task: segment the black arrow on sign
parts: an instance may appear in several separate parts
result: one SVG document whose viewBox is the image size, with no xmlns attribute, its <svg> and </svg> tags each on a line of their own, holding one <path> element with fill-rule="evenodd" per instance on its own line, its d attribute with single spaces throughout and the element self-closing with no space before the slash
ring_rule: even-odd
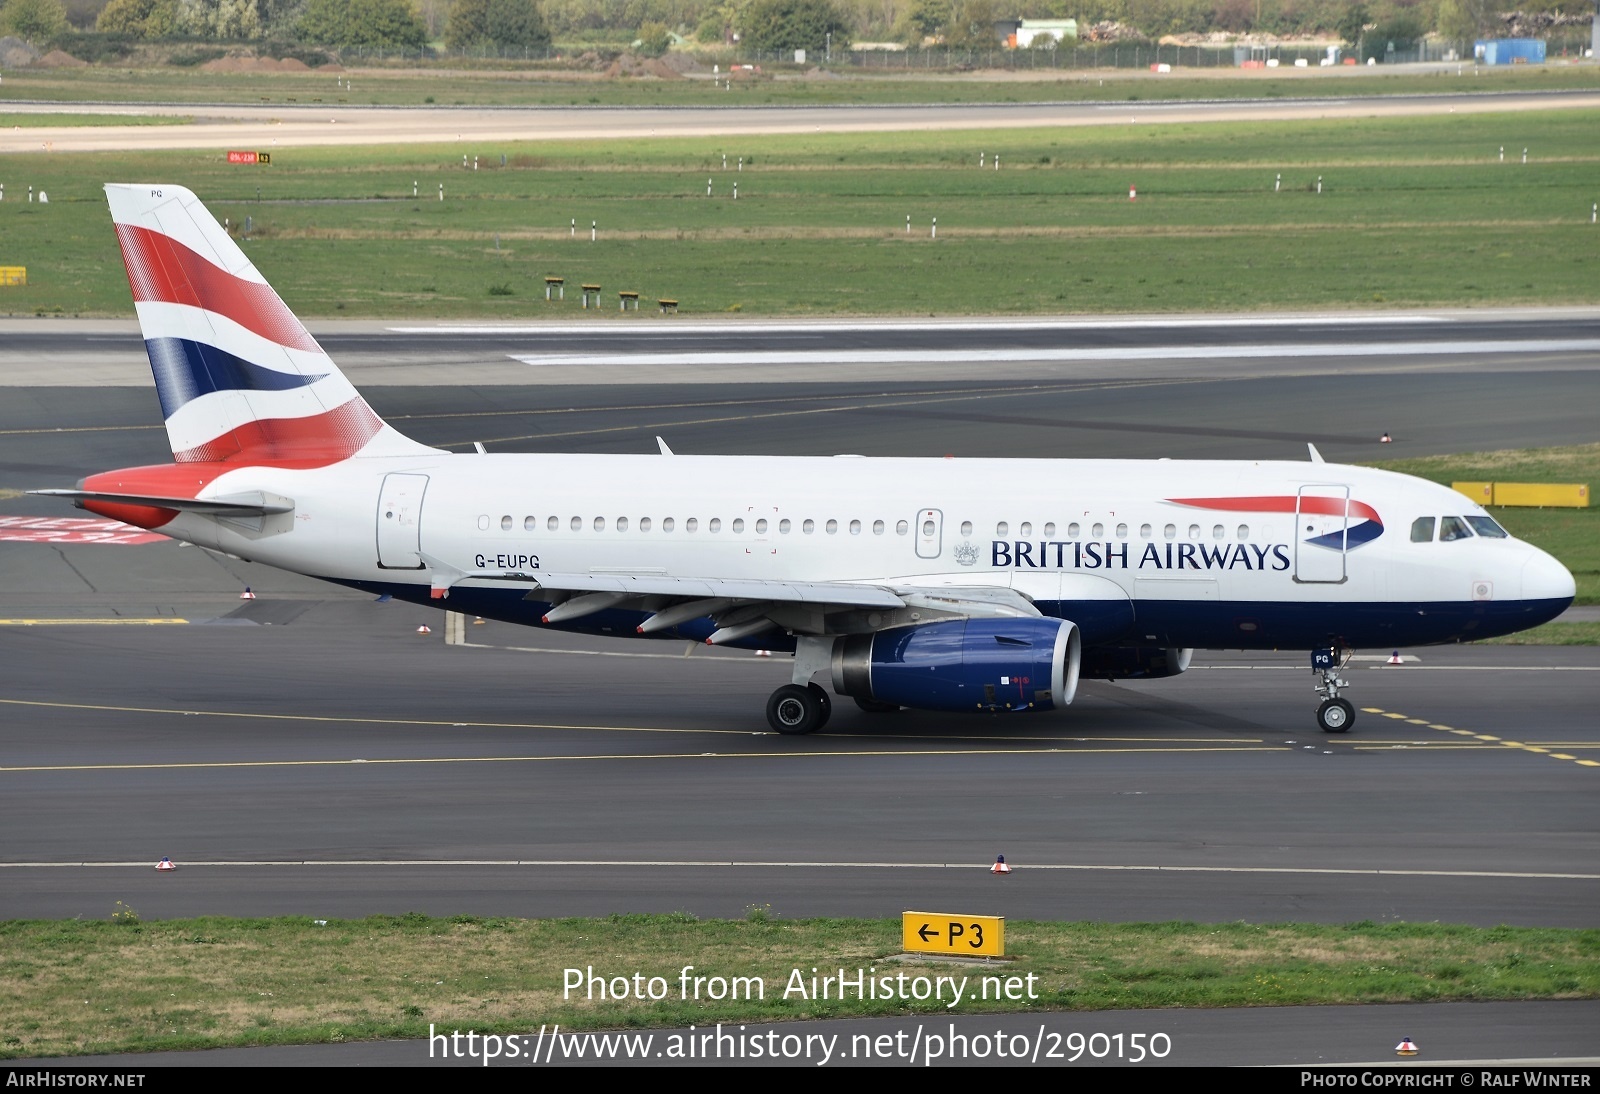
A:
<svg viewBox="0 0 1600 1094">
<path fill-rule="evenodd" d="M 917 933 L 920 939 L 925 943 L 929 940 L 930 929 L 936 937 L 938 931 L 931 928 L 930 924 L 924 924 L 919 929 Z"/>
</svg>

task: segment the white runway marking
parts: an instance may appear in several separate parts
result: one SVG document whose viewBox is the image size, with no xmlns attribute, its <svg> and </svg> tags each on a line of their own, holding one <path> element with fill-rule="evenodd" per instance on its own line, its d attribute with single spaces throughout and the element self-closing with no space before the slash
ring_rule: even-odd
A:
<svg viewBox="0 0 1600 1094">
<path fill-rule="evenodd" d="M 599 327 L 592 323 L 523 325 L 507 324 L 437 324 L 426 326 L 394 326 L 385 328 L 393 333 L 422 334 L 518 335 L 551 333 L 614 336 L 621 330 L 633 331 L 640 327 L 682 334 L 701 334 L 875 332 L 973 331 L 1110 330 L 1318 327 L 1354 327 L 1380 325 L 1445 324 L 1458 321 L 1445 316 L 1415 315 L 1352 314 L 1320 316 L 1239 316 L 1179 318 L 1091 318 L 1079 320 L 1043 319 L 964 319 L 956 321 L 759 322 L 683 323 L 673 320 L 629 324 L 627 328 Z"/>
<path fill-rule="evenodd" d="M 1401 356 L 1413 357 L 1470 354 L 1516 354 L 1600 352 L 1600 339 L 1344 344 L 1285 344 L 1202 346 L 1124 347 L 1081 349 L 1057 347 L 944 350 L 917 349 L 859 350 L 798 350 L 596 354 L 509 354 L 512 359 L 531 366 L 670 365 L 735 366 L 830 364 L 957 364 L 1014 362 L 1080 362 Z"/>
</svg>

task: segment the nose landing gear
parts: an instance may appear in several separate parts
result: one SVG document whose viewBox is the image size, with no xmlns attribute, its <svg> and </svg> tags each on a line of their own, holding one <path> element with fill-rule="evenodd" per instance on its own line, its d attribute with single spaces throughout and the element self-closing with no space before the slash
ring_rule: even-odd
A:
<svg viewBox="0 0 1600 1094">
<path fill-rule="evenodd" d="M 1332 647 L 1312 651 L 1312 667 L 1317 679 L 1313 689 L 1322 699 L 1316 714 L 1317 723 L 1324 733 L 1339 734 L 1348 732 L 1355 719 L 1355 709 L 1349 701 L 1339 697 L 1340 689 L 1349 687 L 1348 681 L 1340 677 L 1340 672 L 1348 662 L 1353 651 Z"/>
</svg>

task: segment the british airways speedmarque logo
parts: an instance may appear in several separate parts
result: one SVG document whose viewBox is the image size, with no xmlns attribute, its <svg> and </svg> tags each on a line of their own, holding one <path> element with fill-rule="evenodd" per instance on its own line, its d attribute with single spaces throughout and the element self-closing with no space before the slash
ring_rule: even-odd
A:
<svg viewBox="0 0 1600 1094">
<path fill-rule="evenodd" d="M 1346 528 L 1307 538 L 1305 543 L 1334 550 L 1354 549 L 1378 538 L 1385 531 L 1381 518 L 1375 509 L 1366 503 L 1341 497 L 1302 495 L 1298 496 L 1274 496 L 1166 499 L 1171 503 L 1188 507 L 1235 512 L 1279 513 L 1336 517 L 1346 519 Z"/>
</svg>

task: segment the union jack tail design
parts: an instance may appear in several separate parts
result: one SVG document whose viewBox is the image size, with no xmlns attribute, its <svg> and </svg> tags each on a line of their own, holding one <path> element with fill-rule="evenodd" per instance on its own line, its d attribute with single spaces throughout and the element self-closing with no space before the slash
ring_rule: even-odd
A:
<svg viewBox="0 0 1600 1094">
<path fill-rule="evenodd" d="M 154 377 L 175 461 L 317 467 L 360 455 L 412 455 L 433 451 L 399 434 L 378 417 L 191 190 L 171 185 L 110 184 L 105 187 Z"/>
</svg>

